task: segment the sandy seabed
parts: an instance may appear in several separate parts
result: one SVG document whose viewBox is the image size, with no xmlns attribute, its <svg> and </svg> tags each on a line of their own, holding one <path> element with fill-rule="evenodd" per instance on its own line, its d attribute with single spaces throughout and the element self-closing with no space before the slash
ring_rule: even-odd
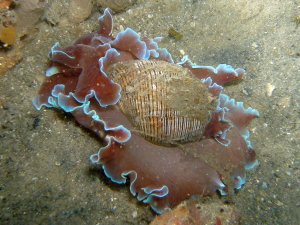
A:
<svg viewBox="0 0 300 225">
<path fill-rule="evenodd" d="M 230 196 L 222 197 L 220 201 L 234 204 L 238 213 L 243 217 L 241 224 L 298 224 L 300 220 L 299 172 L 300 134 L 300 80 L 300 1 L 248 0 L 189 1 L 185 0 L 141 0 L 128 11 L 114 16 L 115 21 L 114 34 L 126 27 L 130 27 L 141 35 L 153 38 L 157 36 L 165 37 L 160 46 L 168 48 L 177 62 L 185 53 L 197 64 L 214 66 L 223 63 L 246 69 L 247 73 L 242 80 L 226 86 L 224 93 L 238 101 L 244 102 L 245 107 L 252 107 L 260 111 L 260 117 L 253 120 L 249 126 L 251 133 L 250 141 L 257 152 L 258 165 L 247 173 L 247 182 L 238 192 Z M 102 145 L 94 135 L 79 126 L 72 117 L 60 110 L 48 109 L 36 110 L 30 101 L 37 92 L 49 64 L 48 51 L 57 42 L 66 47 L 81 34 L 97 29 L 97 19 L 101 14 L 100 10 L 94 9 L 87 20 L 79 24 L 62 24 L 52 25 L 43 20 L 37 24 L 38 34 L 24 49 L 24 57 L 20 63 L 0 77 L 0 100 L 1 107 L 0 126 L 0 224 L 132 224 L 147 224 L 156 216 L 146 204 L 140 203 L 130 194 L 128 185 L 117 185 L 106 178 L 100 167 L 90 163 L 89 156 L 96 153 Z M 171 26 L 183 35 L 182 40 L 176 40 L 168 36 L 168 31 Z"/>
</svg>

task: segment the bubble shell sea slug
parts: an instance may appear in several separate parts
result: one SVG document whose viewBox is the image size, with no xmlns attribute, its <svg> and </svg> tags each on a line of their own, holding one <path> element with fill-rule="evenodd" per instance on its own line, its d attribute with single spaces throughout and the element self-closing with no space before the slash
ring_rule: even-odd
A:
<svg viewBox="0 0 300 225">
<path fill-rule="evenodd" d="M 112 37 L 113 20 L 110 11 L 106 9 L 103 16 L 99 18 L 99 31 L 82 35 L 70 46 L 63 48 L 57 43 L 53 46 L 49 54 L 53 64 L 46 72 L 46 77 L 33 101 L 34 106 L 39 109 L 43 106 L 60 108 L 72 114 L 79 123 L 96 133 L 107 144 L 98 153 L 90 157 L 92 162 L 102 164 L 106 176 L 116 183 L 125 183 L 129 178 L 131 193 L 144 203 L 148 203 L 157 213 L 161 213 L 193 195 L 199 194 L 203 196 L 213 195 L 218 189 L 222 195 L 240 188 L 245 182 L 245 170 L 251 168 L 256 164 L 255 153 L 248 140 L 249 132 L 245 127 L 258 113 L 255 109 L 243 107 L 243 103 L 235 101 L 222 93 L 224 83 L 241 78 L 246 72 L 242 69 L 234 69 L 230 66 L 222 64 L 215 68 L 208 66 L 200 66 L 193 63 L 186 56 L 179 62 L 175 63 L 167 50 L 158 47 L 159 38 L 142 38 L 134 31 L 128 28 Z"/>
</svg>

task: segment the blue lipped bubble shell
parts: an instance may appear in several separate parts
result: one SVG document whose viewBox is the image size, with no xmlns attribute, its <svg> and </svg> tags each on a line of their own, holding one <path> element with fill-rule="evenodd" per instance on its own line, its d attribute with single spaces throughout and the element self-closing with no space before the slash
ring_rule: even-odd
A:
<svg viewBox="0 0 300 225">
<path fill-rule="evenodd" d="M 200 140 L 206 124 L 210 119 L 210 110 L 216 109 L 217 100 L 210 95 L 206 86 L 187 69 L 179 66 L 175 64 L 162 61 L 148 60 L 133 60 L 114 64 L 108 71 L 108 76 L 122 87 L 121 97 L 118 103 L 119 107 L 132 123 L 136 131 L 143 135 L 145 139 L 155 144 L 165 146 L 172 146 Z"/>
</svg>

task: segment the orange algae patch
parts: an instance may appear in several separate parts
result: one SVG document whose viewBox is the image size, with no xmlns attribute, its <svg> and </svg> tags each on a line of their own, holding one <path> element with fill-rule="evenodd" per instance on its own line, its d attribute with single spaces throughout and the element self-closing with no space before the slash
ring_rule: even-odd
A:
<svg viewBox="0 0 300 225">
<path fill-rule="evenodd" d="M 11 6 L 12 0 L 0 0 L 0 8 L 6 9 L 9 8 L 10 4 Z"/>
<path fill-rule="evenodd" d="M 17 32 L 15 28 L 11 26 L 3 28 L 0 31 L 0 41 L 8 45 L 12 45 L 15 41 L 17 37 Z"/>
</svg>

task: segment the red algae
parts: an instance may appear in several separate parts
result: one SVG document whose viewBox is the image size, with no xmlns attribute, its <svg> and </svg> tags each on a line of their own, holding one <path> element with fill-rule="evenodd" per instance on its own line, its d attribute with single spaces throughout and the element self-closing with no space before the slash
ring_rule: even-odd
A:
<svg viewBox="0 0 300 225">
<path fill-rule="evenodd" d="M 210 224 L 214 225 L 229 224 L 237 224 L 241 221 L 241 217 L 236 213 L 234 206 L 230 205 L 226 205 L 222 207 L 218 204 L 212 204 L 204 206 L 201 205 L 201 207 L 197 205 L 192 201 L 184 201 L 172 210 L 166 211 L 161 215 L 157 216 L 149 225 L 205 225 Z"/>
</svg>

